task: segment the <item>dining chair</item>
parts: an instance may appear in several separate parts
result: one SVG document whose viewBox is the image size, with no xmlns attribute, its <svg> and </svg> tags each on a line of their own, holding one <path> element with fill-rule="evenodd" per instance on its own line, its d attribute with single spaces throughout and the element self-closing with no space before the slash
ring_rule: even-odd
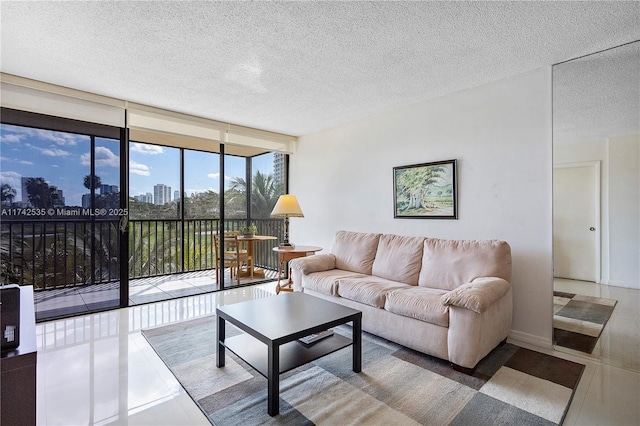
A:
<svg viewBox="0 0 640 426">
<path fill-rule="evenodd" d="M 251 277 L 253 281 L 253 274 L 254 266 L 252 257 L 248 255 L 247 251 L 242 248 L 242 242 L 238 240 L 238 235 L 227 235 L 225 232 L 224 237 L 224 253 L 221 253 L 220 246 L 220 236 L 216 234 L 214 238 L 216 269 L 216 283 L 219 284 L 219 264 L 222 263 L 224 268 L 230 267 L 230 276 L 233 281 L 234 272 L 239 286 L 240 283 L 240 278 L 242 266 L 246 265 Z"/>
</svg>

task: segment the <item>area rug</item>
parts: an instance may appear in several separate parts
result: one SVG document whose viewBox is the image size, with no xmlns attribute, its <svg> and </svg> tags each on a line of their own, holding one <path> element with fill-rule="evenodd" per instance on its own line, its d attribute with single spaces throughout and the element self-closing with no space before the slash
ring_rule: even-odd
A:
<svg viewBox="0 0 640 426">
<path fill-rule="evenodd" d="M 554 344 L 563 347 L 591 354 L 607 322 L 612 314 L 617 301 L 613 299 L 607 299 L 554 291 L 554 319 L 553 323 L 554 329 Z"/>
<path fill-rule="evenodd" d="M 225 367 L 217 369 L 215 360 L 216 342 L 215 315 L 141 331 L 144 336 L 213 425 L 242 425 L 275 424 L 302 425 L 512 425 L 516 424 L 539 425 L 561 424 L 584 369 L 583 365 L 519 347 L 508 343 L 497 348 L 479 363 L 475 373 L 471 376 L 454 371 L 447 362 L 409 349 L 364 332 L 362 373 L 353 373 L 351 347 L 336 352 L 280 376 L 280 414 L 271 418 L 267 413 L 267 380 L 228 350 Z M 333 330 L 350 338 L 351 326 L 338 326 Z M 238 334 L 238 330 L 227 322 L 227 336 Z"/>
</svg>

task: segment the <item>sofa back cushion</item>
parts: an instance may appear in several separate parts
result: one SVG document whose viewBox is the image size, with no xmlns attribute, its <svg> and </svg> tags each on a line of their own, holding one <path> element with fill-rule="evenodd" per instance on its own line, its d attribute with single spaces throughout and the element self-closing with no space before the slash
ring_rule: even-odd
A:
<svg viewBox="0 0 640 426">
<path fill-rule="evenodd" d="M 380 234 L 368 233 L 361 233 L 346 231 L 337 231 L 331 252 L 336 258 L 336 268 L 368 275 L 372 275 L 372 267 L 376 254 Z"/>
<path fill-rule="evenodd" d="M 510 246 L 505 241 L 491 240 L 473 241 L 426 238 L 424 242 L 424 251 L 422 261 L 422 266 L 418 282 L 419 286 L 452 290 L 479 277 L 498 277 L 511 282 L 511 255 Z"/>
<path fill-rule="evenodd" d="M 410 237 L 387 234 L 380 236 L 377 252 L 372 269 L 373 275 L 390 280 L 412 285 L 417 285 L 421 267 L 424 243 L 425 237 Z"/>
</svg>

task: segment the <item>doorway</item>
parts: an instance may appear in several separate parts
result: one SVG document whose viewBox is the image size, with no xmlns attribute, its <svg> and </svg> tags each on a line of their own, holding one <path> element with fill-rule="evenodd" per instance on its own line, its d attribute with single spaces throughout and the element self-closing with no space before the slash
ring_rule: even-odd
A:
<svg viewBox="0 0 640 426">
<path fill-rule="evenodd" d="M 554 265 L 554 277 L 583 281 L 600 282 L 600 162 L 594 162 L 558 165 L 554 166 L 553 185 L 553 223 L 554 235 L 553 239 Z"/>
</svg>

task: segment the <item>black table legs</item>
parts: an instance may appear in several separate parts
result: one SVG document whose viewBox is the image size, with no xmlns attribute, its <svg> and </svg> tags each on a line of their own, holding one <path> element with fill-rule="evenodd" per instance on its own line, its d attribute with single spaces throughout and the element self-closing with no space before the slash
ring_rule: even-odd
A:
<svg viewBox="0 0 640 426">
<path fill-rule="evenodd" d="M 353 354 L 353 371 L 357 373 L 361 372 L 362 354 L 362 321 L 361 316 L 353 320 L 353 334 L 352 338 Z"/>
<path fill-rule="evenodd" d="M 217 350 L 216 367 L 223 367 L 225 364 L 225 348 L 224 344 L 225 336 L 225 320 L 219 315 L 217 315 Z"/>
<path fill-rule="evenodd" d="M 271 416 L 276 416 L 279 412 L 279 369 L 280 371 L 279 362 L 279 345 L 272 343 L 268 345 L 268 390 L 267 394 L 268 404 L 268 414 Z"/>
</svg>

